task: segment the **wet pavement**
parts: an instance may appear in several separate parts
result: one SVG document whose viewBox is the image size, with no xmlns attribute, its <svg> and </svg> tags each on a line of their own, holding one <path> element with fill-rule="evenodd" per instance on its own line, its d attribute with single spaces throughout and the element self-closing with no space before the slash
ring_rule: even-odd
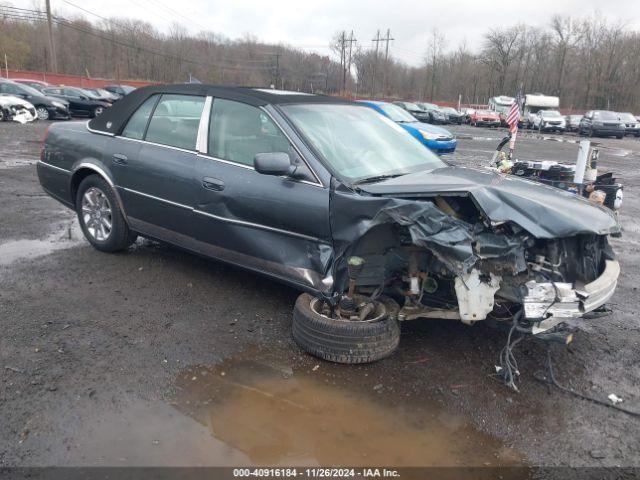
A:
<svg viewBox="0 0 640 480">
<path fill-rule="evenodd" d="M 348 366 L 322 362 L 301 352 L 290 338 L 290 319 L 296 291 L 255 275 L 143 239 L 126 253 L 110 255 L 94 251 L 81 239 L 73 213 L 41 193 L 32 163 L 36 162 L 43 125 L 0 124 L 0 294 L 0 465 L 396 465 L 496 466 L 501 465 L 640 465 L 640 420 L 551 390 L 537 380 L 544 375 L 545 345 L 525 341 L 516 353 L 522 373 L 520 394 L 507 390 L 492 374 L 505 334 L 482 325 L 468 327 L 452 321 L 423 321 L 403 323 L 400 349 L 391 358 L 370 365 Z M 571 347 L 552 348 L 559 380 L 600 398 L 616 392 L 627 407 L 640 409 L 638 261 L 640 246 L 640 199 L 636 193 L 640 178 L 637 166 L 640 144 L 637 139 L 601 139 L 600 166 L 617 171 L 626 187 L 621 219 L 626 233 L 613 243 L 622 263 L 622 278 L 612 304 L 614 316 L 579 324 Z M 459 165 L 487 166 L 501 132 L 464 126 L 450 128 L 460 136 L 458 151 L 447 159 Z M 575 160 L 577 144 L 523 133 L 517 149 L 520 159 Z"/>
</svg>

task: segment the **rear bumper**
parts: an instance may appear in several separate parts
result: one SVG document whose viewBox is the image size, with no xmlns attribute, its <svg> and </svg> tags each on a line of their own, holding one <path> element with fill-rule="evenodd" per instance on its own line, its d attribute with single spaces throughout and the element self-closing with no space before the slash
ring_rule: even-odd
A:
<svg viewBox="0 0 640 480">
<path fill-rule="evenodd" d="M 615 290 L 620 271 L 619 263 L 615 260 L 607 260 L 602 274 L 591 283 L 574 288 L 573 284 L 565 283 L 538 283 L 531 281 L 526 284 L 528 292 L 523 301 L 524 317 L 529 320 L 537 320 L 533 333 L 537 333 L 548 329 L 567 319 L 578 318 L 604 305 L 611 297 Z"/>
</svg>

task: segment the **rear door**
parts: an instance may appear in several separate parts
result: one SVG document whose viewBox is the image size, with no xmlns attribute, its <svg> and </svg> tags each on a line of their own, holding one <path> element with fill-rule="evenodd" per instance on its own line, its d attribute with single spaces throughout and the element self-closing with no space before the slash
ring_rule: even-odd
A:
<svg viewBox="0 0 640 480">
<path fill-rule="evenodd" d="M 194 213 L 196 225 L 196 238 L 207 246 L 210 254 L 309 288 L 321 288 L 321 279 L 330 256 L 329 201 L 329 189 L 321 183 L 293 144 L 265 109 L 226 99 L 214 99 L 210 116 L 207 151 L 197 157 L 197 176 L 196 199 Z M 256 153 L 286 152 L 298 166 L 294 178 L 260 174 L 254 170 L 253 161 Z"/>
<path fill-rule="evenodd" d="M 193 232 L 193 209 L 197 184 L 194 178 L 196 159 L 196 145 L 201 117 L 206 97 L 187 95 L 163 94 L 153 96 L 146 100 L 130 118 L 120 136 L 114 137 L 112 147 L 109 151 L 109 159 L 116 182 L 120 189 L 128 218 L 133 229 L 180 244 L 180 236 L 191 236 Z"/>
</svg>

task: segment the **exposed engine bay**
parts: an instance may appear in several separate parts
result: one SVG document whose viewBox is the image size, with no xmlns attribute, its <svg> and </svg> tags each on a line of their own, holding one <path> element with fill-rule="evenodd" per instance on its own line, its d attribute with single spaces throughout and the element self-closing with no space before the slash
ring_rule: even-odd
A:
<svg viewBox="0 0 640 480">
<path fill-rule="evenodd" d="M 533 333 L 545 331 L 566 319 L 580 316 L 603 305 L 615 289 L 618 273 L 617 264 L 605 234 L 585 233 L 559 238 L 537 238 L 513 222 L 492 222 L 480 210 L 471 196 L 458 194 L 416 198 L 404 198 L 396 204 L 380 210 L 367 224 L 366 232 L 345 250 L 342 262 L 347 264 L 342 278 L 342 289 L 333 314 L 349 318 L 355 315 L 360 319 L 376 311 L 364 298 L 374 299 L 383 293 L 397 300 L 401 307 L 397 319 L 436 318 L 458 320 L 468 324 L 487 319 L 510 321 L 519 313 L 520 325 Z"/>
</svg>

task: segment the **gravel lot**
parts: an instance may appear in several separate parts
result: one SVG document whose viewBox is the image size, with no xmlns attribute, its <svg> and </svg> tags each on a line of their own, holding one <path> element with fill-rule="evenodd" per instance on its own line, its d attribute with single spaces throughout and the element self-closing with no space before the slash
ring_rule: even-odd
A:
<svg viewBox="0 0 640 480">
<path fill-rule="evenodd" d="M 41 192 L 34 166 L 46 123 L 28 125 L 0 123 L 0 351 L 0 467 L 51 465 L 326 465 L 338 464 L 423 465 L 505 465 L 640 466 L 640 419 L 550 389 L 536 378 L 544 374 L 545 346 L 529 340 L 516 349 L 521 373 L 520 394 L 509 390 L 491 376 L 506 334 L 481 325 L 473 327 L 446 321 L 418 321 L 403 324 L 400 350 L 389 359 L 366 366 L 344 366 L 318 361 L 299 350 L 290 336 L 291 311 L 298 292 L 266 279 L 162 245 L 142 240 L 124 254 L 109 255 L 92 250 L 79 234 L 74 214 Z M 621 262 L 622 276 L 612 303 L 613 316 L 580 323 L 570 347 L 552 346 L 558 379 L 574 388 L 604 399 L 612 392 L 624 399 L 624 406 L 640 411 L 639 284 L 640 214 L 640 141 L 601 139 L 600 171 L 614 170 L 626 187 L 621 219 L 625 234 L 612 242 Z M 503 132 L 464 126 L 450 128 L 460 137 L 458 151 L 447 159 L 458 165 L 485 166 Z M 522 132 L 516 155 L 522 159 L 576 160 L 578 136 L 538 135 Z"/>
</svg>

